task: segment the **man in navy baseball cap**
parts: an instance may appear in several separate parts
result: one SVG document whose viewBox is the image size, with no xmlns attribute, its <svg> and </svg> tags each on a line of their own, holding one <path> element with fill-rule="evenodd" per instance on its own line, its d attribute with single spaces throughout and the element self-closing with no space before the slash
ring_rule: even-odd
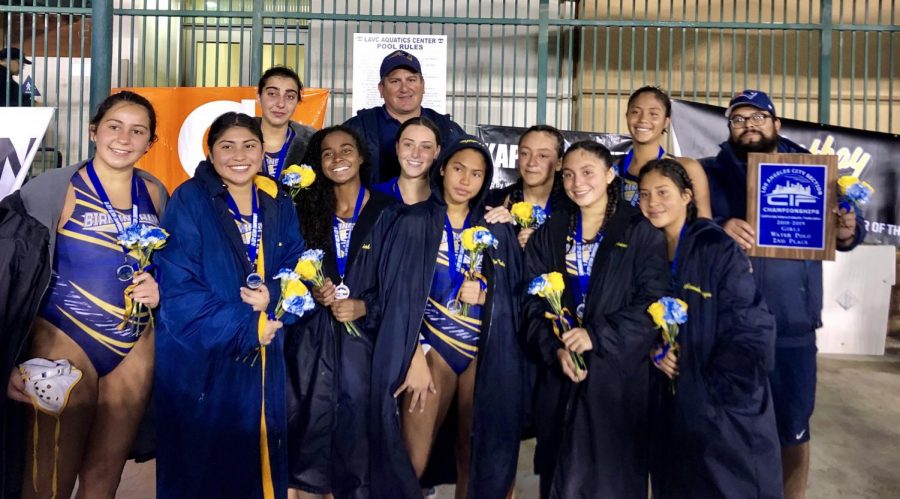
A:
<svg viewBox="0 0 900 499">
<path fill-rule="evenodd" d="M 401 68 L 405 68 L 416 74 L 421 74 L 421 66 L 419 60 L 413 55 L 408 52 L 401 50 L 396 50 L 383 59 L 380 69 L 380 77 L 382 80 L 396 69 Z"/>
<path fill-rule="evenodd" d="M 823 282 L 821 262 L 799 260 L 750 257 L 753 279 L 776 321 L 774 356 L 766 359 L 770 392 L 753 396 L 771 398 L 776 435 L 754 444 L 759 462 L 777 462 L 780 453 L 782 473 L 756 473 L 754 478 L 761 496 L 776 497 L 782 494 L 787 499 L 799 499 L 805 496 L 810 462 L 810 421 L 815 407 L 816 373 L 816 329 L 822 325 Z M 736 94 L 731 100 L 725 114 L 728 119 L 728 140 L 720 144 L 719 155 L 699 160 L 707 174 L 713 218 L 742 249 L 749 250 L 755 243 L 755 228 L 747 222 L 747 161 L 750 153 L 810 153 L 807 149 L 780 135 L 781 125 L 771 98 L 762 91 L 748 89 Z M 834 215 L 833 222 L 836 226 L 836 249 L 849 252 L 865 238 L 865 221 L 852 211 L 841 210 Z M 756 424 L 772 425 L 769 412 L 757 415 Z"/>
<path fill-rule="evenodd" d="M 736 108 L 743 106 L 749 106 L 770 113 L 773 118 L 777 117 L 773 102 L 767 94 L 761 91 L 747 89 L 737 94 L 732 98 L 726 111 L 725 116 L 730 118 L 732 111 Z"/>
<path fill-rule="evenodd" d="M 459 125 L 452 121 L 450 116 L 422 106 L 425 90 L 425 83 L 420 62 L 416 56 L 404 50 L 396 50 L 387 55 L 380 65 L 378 89 L 384 102 L 382 106 L 360 110 L 344 124 L 359 131 L 366 141 L 370 154 L 370 184 L 384 183 L 399 175 L 400 167 L 396 152 L 396 135 L 401 125 L 409 119 L 421 116 L 427 118 L 436 124 L 441 133 L 441 143 L 446 144 L 465 133 Z"/>
<path fill-rule="evenodd" d="M 23 56 L 19 48 L 12 47 L 0 50 L 0 107 L 17 106 L 31 106 L 31 96 L 22 92 L 19 83 L 15 81 L 13 77 L 20 75 L 23 64 L 31 64 L 31 61 Z"/>
</svg>

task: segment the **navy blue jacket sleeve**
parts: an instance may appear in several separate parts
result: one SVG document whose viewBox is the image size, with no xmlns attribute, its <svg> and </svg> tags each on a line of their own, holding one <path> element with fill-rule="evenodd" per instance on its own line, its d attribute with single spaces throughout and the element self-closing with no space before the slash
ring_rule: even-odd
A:
<svg viewBox="0 0 900 499">
<path fill-rule="evenodd" d="M 768 373 L 774 366 L 775 322 L 755 284 L 747 258 L 734 242 L 729 240 L 721 251 L 715 268 L 719 278 L 716 292 L 718 296 L 716 335 L 710 359 L 703 372 L 713 400 L 720 404 L 733 406 L 752 399 L 753 392 L 760 386 L 765 384 Z"/>
<path fill-rule="evenodd" d="M 177 326 L 168 329 L 176 340 L 187 345 L 200 345 L 207 350 L 231 356 L 246 355 L 260 346 L 257 331 L 259 315 L 239 299 L 231 301 L 222 300 L 212 289 L 216 282 L 209 282 L 215 276 L 204 276 L 202 262 L 204 251 L 225 251 L 227 248 L 205 248 L 200 226 L 216 222 L 209 219 L 204 220 L 203 215 L 206 211 L 199 204 L 204 201 L 202 193 L 192 185 L 183 187 L 176 192 L 169 204 L 162 225 L 170 234 L 167 244 L 154 259 L 160 270 L 161 320 Z"/>
</svg>

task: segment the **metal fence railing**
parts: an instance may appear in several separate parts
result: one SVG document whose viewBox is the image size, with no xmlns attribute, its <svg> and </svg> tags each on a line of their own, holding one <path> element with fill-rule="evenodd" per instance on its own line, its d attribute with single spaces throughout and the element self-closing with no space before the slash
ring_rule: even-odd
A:
<svg viewBox="0 0 900 499">
<path fill-rule="evenodd" d="M 262 70 L 277 63 L 296 68 L 307 86 L 330 88 L 331 97 L 326 117 L 328 123 L 342 122 L 351 114 L 353 33 L 400 33 L 447 35 L 447 109 L 470 133 L 480 124 L 523 126 L 544 122 L 568 129 L 623 132 L 625 101 L 632 90 L 646 84 L 660 84 L 674 97 L 723 105 L 735 91 L 754 86 L 772 94 L 782 116 L 886 132 L 900 132 L 900 116 L 897 112 L 900 42 L 899 15 L 893 1 L 867 0 L 694 0 L 469 1 L 399 0 L 363 1 L 277 0 L 0 0 L 0 45 L 19 47 L 33 63 L 20 78 L 29 78 L 40 93 L 36 103 L 58 109 L 43 146 L 60 150 L 67 165 L 87 154 L 87 124 L 91 101 L 102 98 L 111 86 L 234 86 L 254 84 Z"/>
</svg>

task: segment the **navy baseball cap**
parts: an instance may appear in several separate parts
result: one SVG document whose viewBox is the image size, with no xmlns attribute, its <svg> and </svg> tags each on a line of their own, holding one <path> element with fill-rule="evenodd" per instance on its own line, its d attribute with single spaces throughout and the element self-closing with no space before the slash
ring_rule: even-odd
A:
<svg viewBox="0 0 900 499">
<path fill-rule="evenodd" d="M 8 58 L 11 60 L 21 60 L 22 63 L 26 64 L 30 64 L 32 63 L 29 59 L 22 57 L 20 49 L 13 47 L 7 49 L 5 48 L 0 51 L 0 60 L 4 61 Z"/>
<path fill-rule="evenodd" d="M 421 66 L 419 61 L 414 55 L 402 50 L 396 50 L 383 59 L 380 69 L 380 78 L 382 79 L 396 69 L 401 67 L 409 69 L 415 73 L 421 74 Z"/>
<path fill-rule="evenodd" d="M 777 117 L 773 102 L 767 94 L 761 91 L 747 89 L 735 95 L 731 100 L 725 114 L 726 118 L 730 116 L 733 110 L 738 107 L 745 106 L 750 106 L 770 113 L 773 117 Z"/>
</svg>

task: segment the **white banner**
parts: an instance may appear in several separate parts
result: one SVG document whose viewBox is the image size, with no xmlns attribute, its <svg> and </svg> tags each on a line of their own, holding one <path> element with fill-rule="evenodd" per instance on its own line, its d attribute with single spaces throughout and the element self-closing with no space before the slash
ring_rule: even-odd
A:
<svg viewBox="0 0 900 499">
<path fill-rule="evenodd" d="M 49 107 L 0 107 L 0 200 L 20 188 L 29 174 L 30 167 L 39 149 L 45 133 L 55 110 Z"/>
<path fill-rule="evenodd" d="M 425 93 L 422 105 L 435 110 L 441 114 L 446 114 L 447 50 L 447 36 L 441 35 L 395 34 L 354 33 L 353 85 L 352 102 L 354 116 L 360 109 L 382 106 L 383 102 L 378 89 L 380 66 L 384 57 L 396 50 L 404 50 L 414 55 L 420 62 L 425 85 Z"/>
</svg>

